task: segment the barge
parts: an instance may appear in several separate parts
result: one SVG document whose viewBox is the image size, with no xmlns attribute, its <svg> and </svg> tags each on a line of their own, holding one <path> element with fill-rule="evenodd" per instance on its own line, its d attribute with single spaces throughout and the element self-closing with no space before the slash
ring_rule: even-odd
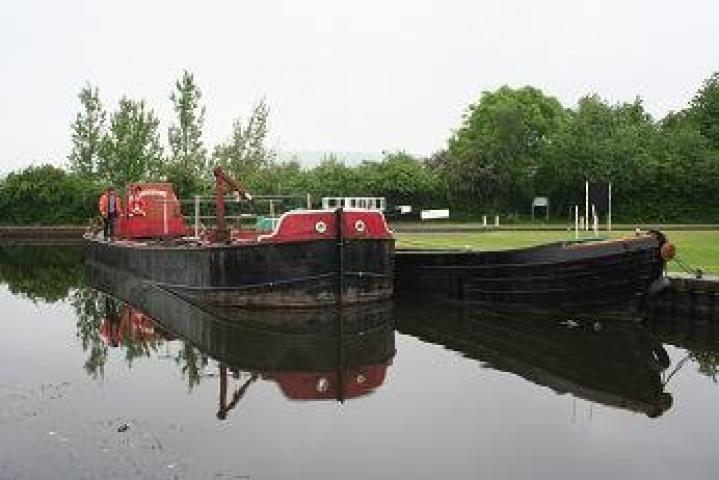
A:
<svg viewBox="0 0 719 480">
<path fill-rule="evenodd" d="M 129 209 L 117 217 L 115 238 L 104 238 L 96 233 L 88 233 L 84 239 L 86 264 L 109 274 L 130 274 L 189 299 L 208 304 L 264 308 L 311 307 L 358 304 L 384 300 L 393 296 L 394 240 L 381 212 L 361 209 L 313 210 L 295 210 L 282 214 L 271 232 L 231 230 L 225 227 L 223 185 L 228 182 L 233 190 L 251 198 L 239 184 L 227 178 L 220 169 L 216 169 L 217 187 L 217 229 L 203 236 L 192 237 L 182 217 L 178 201 L 170 184 L 136 184 L 129 186 L 126 201 Z"/>
<path fill-rule="evenodd" d="M 560 242 L 515 250 L 480 252 L 472 251 L 400 250 L 395 257 L 397 294 L 404 296 L 428 296 L 443 300 L 507 305 L 573 308 L 588 306 L 620 305 L 641 303 L 654 291 L 664 286 L 663 277 L 666 260 L 673 256 L 674 248 L 660 232 L 648 232 L 631 238 L 576 242 Z"/>
</svg>

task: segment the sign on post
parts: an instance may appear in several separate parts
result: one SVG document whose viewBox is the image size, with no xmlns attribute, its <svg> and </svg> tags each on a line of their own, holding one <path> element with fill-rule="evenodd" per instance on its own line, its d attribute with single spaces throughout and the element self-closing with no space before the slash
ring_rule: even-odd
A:
<svg viewBox="0 0 719 480">
<path fill-rule="evenodd" d="M 442 219 L 449 218 L 449 209 L 434 209 L 432 210 L 420 210 L 420 216 L 421 220 Z"/>
<path fill-rule="evenodd" d="M 548 197 L 534 197 L 532 204 L 532 221 L 535 217 L 535 208 L 545 208 L 546 219 L 549 220 L 549 201 Z"/>
</svg>

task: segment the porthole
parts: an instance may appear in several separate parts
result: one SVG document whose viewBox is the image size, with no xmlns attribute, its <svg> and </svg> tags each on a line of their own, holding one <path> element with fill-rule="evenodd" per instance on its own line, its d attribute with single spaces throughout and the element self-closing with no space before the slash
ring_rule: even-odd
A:
<svg viewBox="0 0 719 480">
<path fill-rule="evenodd" d="M 327 392 L 329 385 L 328 379 L 324 377 L 320 377 L 317 381 L 316 386 L 316 391 L 319 393 L 323 393 Z"/>
</svg>

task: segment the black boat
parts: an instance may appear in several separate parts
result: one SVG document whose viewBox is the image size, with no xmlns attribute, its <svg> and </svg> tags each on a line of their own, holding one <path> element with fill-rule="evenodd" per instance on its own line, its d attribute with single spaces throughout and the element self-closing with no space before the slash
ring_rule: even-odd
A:
<svg viewBox="0 0 719 480">
<path fill-rule="evenodd" d="M 524 306 L 574 307 L 628 304 L 643 300 L 647 294 L 660 285 L 665 265 L 665 257 L 672 252 L 663 235 L 657 231 L 630 238 L 579 242 L 561 242 L 515 250 L 482 252 L 468 251 L 398 250 L 395 256 L 395 274 L 397 294 L 401 296 L 425 296 L 453 301 Z"/>
<path fill-rule="evenodd" d="M 106 274 L 131 274 L 191 299 L 210 304 L 265 308 L 312 307 L 340 304 L 347 305 L 386 300 L 393 295 L 393 260 L 394 240 L 381 212 L 361 209 L 313 210 L 292 210 L 279 217 L 271 232 L 252 229 L 230 229 L 225 227 L 223 185 L 228 182 L 234 190 L 250 198 L 241 186 L 225 176 L 221 169 L 216 169 L 216 229 L 193 237 L 182 216 L 179 202 L 170 183 L 131 184 L 124 202 L 128 207 L 116 220 L 116 236 L 108 240 L 96 233 L 87 233 L 84 241 L 86 262 L 94 268 L 106 270 Z"/>
</svg>

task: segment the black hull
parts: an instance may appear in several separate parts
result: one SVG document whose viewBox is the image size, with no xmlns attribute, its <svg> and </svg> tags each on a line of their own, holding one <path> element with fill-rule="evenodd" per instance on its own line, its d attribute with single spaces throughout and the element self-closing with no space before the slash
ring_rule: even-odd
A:
<svg viewBox="0 0 719 480">
<path fill-rule="evenodd" d="M 661 258 L 659 240 L 652 235 L 629 240 L 567 245 L 560 243 L 531 248 L 501 252 L 415 251 L 398 251 L 395 258 L 397 294 L 403 296 L 421 295 L 453 301 L 563 308 L 628 304 L 642 301 L 653 284 L 663 276 L 664 263 Z"/>
<path fill-rule="evenodd" d="M 381 239 L 344 240 L 340 249 L 336 239 L 243 245 L 173 246 L 105 241 L 86 239 L 85 244 L 85 261 L 91 268 L 105 271 L 105 275 L 128 274 L 153 283 L 187 298 L 208 304 L 266 308 L 277 307 L 312 307 L 341 304 L 345 305 L 372 302 L 391 298 L 393 294 L 393 259 L 394 241 Z"/>
</svg>

